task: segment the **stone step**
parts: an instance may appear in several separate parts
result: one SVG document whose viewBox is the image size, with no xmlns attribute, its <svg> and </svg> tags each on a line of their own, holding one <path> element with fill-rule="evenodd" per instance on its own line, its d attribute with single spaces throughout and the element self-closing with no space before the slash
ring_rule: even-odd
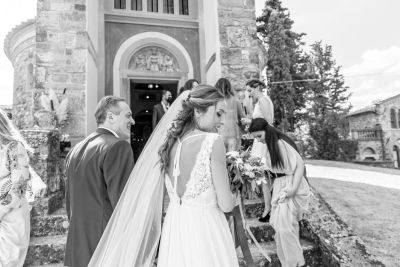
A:
<svg viewBox="0 0 400 267">
<path fill-rule="evenodd" d="M 248 218 L 257 218 L 261 216 L 264 210 L 264 204 L 262 199 L 255 199 L 251 200 L 244 200 L 244 209 L 245 213 Z"/>
<path fill-rule="evenodd" d="M 64 257 L 65 244 L 66 240 L 66 235 L 61 236 L 43 237 L 35 237 L 31 238 L 30 247 L 29 246 L 27 257 L 24 266 L 53 267 L 63 266 L 62 264 Z M 265 250 L 272 260 L 272 264 L 268 265 L 268 262 L 254 244 L 250 244 L 250 248 L 255 262 L 257 266 L 276 267 L 280 266 L 276 253 L 276 246 L 274 241 L 260 243 L 261 247 Z M 312 243 L 301 239 L 301 242 L 306 260 L 308 266 L 313 267 L 319 266 L 321 254 L 319 249 Z M 241 266 L 245 266 L 242 254 L 240 248 L 237 249 L 239 261 Z"/>
<path fill-rule="evenodd" d="M 64 258 L 64 254 L 67 235 L 58 235 L 58 236 L 36 237 L 31 237 L 30 244 L 28 250 L 27 255 L 24 266 L 35 266 L 57 264 L 62 263 Z"/>
<path fill-rule="evenodd" d="M 254 236 L 258 242 L 262 242 L 273 241 L 275 232 L 271 225 L 269 223 L 265 222 L 261 222 L 256 218 L 247 218 L 246 220 L 246 224 L 249 225 L 251 231 Z"/>
<path fill-rule="evenodd" d="M 63 235 L 67 234 L 69 223 L 68 217 L 65 215 L 53 215 L 32 217 L 31 220 L 31 234 L 30 232 L 31 237 L 39 237 L 50 236 Z"/>
<path fill-rule="evenodd" d="M 57 193 L 53 193 L 48 196 L 41 198 L 37 199 L 33 202 L 32 213 L 31 211 L 32 216 L 45 216 L 53 213 L 57 210 L 61 209 L 63 207 L 64 203 L 64 193 L 62 192 L 55 192 Z"/>
<path fill-rule="evenodd" d="M 271 263 L 266 259 L 256 246 L 255 244 L 249 244 L 250 249 L 255 265 L 259 267 L 281 267 L 281 265 L 278 258 L 277 253 L 276 245 L 274 241 L 259 243 L 262 248 L 268 255 L 272 259 Z M 308 267 L 321 267 L 321 254 L 320 249 L 310 242 L 304 240 L 300 240 L 303 249 L 303 253 Z M 245 267 L 246 265 L 240 248 L 238 248 L 237 251 L 240 267 Z"/>
</svg>

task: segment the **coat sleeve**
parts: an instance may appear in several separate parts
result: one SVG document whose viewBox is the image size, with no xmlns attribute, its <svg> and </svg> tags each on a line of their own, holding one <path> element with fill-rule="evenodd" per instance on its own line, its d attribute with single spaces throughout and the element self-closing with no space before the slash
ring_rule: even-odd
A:
<svg viewBox="0 0 400 267">
<path fill-rule="evenodd" d="M 129 143 L 123 140 L 119 140 L 109 148 L 105 155 L 103 167 L 103 172 L 109 198 L 112 205 L 114 209 L 134 166 L 134 162 L 133 153 L 131 147 Z"/>
<path fill-rule="evenodd" d="M 154 130 L 157 124 L 157 111 L 156 106 L 153 107 L 152 122 L 153 130 Z"/>
</svg>

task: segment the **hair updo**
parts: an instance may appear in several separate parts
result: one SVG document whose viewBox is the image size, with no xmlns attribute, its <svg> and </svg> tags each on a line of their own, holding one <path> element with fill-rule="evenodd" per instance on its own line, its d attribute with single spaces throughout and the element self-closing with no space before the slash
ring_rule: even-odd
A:
<svg viewBox="0 0 400 267">
<path fill-rule="evenodd" d="M 166 139 L 162 146 L 160 147 L 159 154 L 161 166 L 161 170 L 165 171 L 169 163 L 169 153 L 177 139 L 182 137 L 188 131 L 196 128 L 196 122 L 194 114 L 195 109 L 205 112 L 210 106 L 214 106 L 220 101 L 224 99 L 224 95 L 219 92 L 216 88 L 209 85 L 205 85 L 201 84 L 192 89 L 187 99 L 182 100 L 182 109 L 177 116 L 173 122 L 171 127 L 168 131 Z"/>
</svg>

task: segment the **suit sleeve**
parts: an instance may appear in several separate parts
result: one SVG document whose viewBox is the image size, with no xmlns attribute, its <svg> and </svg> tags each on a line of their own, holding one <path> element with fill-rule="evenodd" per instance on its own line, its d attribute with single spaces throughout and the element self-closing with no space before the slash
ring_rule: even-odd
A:
<svg viewBox="0 0 400 267">
<path fill-rule="evenodd" d="M 157 111 L 155 106 L 153 107 L 152 122 L 153 130 L 154 130 L 157 124 Z"/>
<path fill-rule="evenodd" d="M 105 181 L 107 188 L 107 192 L 112 206 L 115 208 L 121 194 L 134 166 L 134 162 L 133 153 L 130 144 L 124 140 L 120 140 L 115 143 L 111 147 L 106 153 L 103 166 L 103 172 Z"/>
<path fill-rule="evenodd" d="M 71 216 L 70 203 L 70 195 L 69 182 L 68 175 L 67 178 L 65 180 L 65 193 L 66 209 L 68 218 L 70 221 Z M 69 154 L 67 156 L 65 166 L 65 170 L 67 170 L 67 172 L 69 168 L 70 158 L 71 154 L 73 150 L 71 150 Z"/>
</svg>

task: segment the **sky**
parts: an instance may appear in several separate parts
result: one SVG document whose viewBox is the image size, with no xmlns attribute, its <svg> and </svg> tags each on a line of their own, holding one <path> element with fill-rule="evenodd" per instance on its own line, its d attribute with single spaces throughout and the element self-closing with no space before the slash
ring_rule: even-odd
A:
<svg viewBox="0 0 400 267">
<path fill-rule="evenodd" d="M 294 31 L 307 33 L 304 39 L 308 45 L 318 41 L 331 45 L 337 65 L 342 66 L 342 72 L 345 76 L 346 85 L 349 86 L 352 96 L 350 100 L 353 106 L 353 110 L 369 105 L 376 100 L 381 100 L 400 93 L 400 35 L 398 29 L 400 22 L 400 17 L 397 13 L 400 8 L 400 0 L 387 0 L 383 1 L 373 0 L 282 0 L 283 6 L 289 9 L 291 17 L 294 21 Z M 3 45 L 6 34 L 15 26 L 26 20 L 34 17 L 36 13 L 36 0 L 9 0 L 6 7 L 0 9 L 0 42 L 1 46 L 0 57 L 0 105 L 12 105 L 13 69 L 11 64 L 3 51 Z M 261 12 L 264 5 L 265 0 L 255 0 L 257 12 Z"/>
<path fill-rule="evenodd" d="M 12 65 L 10 61 L 7 57 L 4 52 L 4 41 L 7 33 L 11 31 L 13 27 L 17 26 L 22 22 L 35 17 L 36 13 L 36 0 L 13 0 L 11 1 L 7 1 L 7 5 L 3 5 L 0 9 L 0 105 L 12 105 L 13 87 L 13 81 L 14 71 Z"/>
<path fill-rule="evenodd" d="M 398 13 L 400 6 L 400 0 L 387 0 L 383 1 L 373 0 L 281 0 L 284 7 L 288 8 L 292 19 L 294 21 L 293 30 L 297 32 L 302 32 L 307 34 L 304 39 L 308 46 L 319 40 L 324 44 L 332 45 L 333 56 L 338 66 L 342 66 L 342 74 L 344 74 L 346 84 L 352 94 L 350 101 L 353 106 L 353 111 L 372 104 L 375 100 L 382 100 L 400 93 L 400 35 L 399 31 L 400 19 Z M 256 0 L 257 13 L 264 7 L 265 0 Z"/>
</svg>

